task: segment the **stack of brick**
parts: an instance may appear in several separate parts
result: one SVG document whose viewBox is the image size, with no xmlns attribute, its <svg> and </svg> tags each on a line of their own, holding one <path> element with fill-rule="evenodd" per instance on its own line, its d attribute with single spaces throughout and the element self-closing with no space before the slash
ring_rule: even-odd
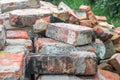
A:
<svg viewBox="0 0 120 80">
<path fill-rule="evenodd" d="M 59 79 L 60 80 L 66 79 L 67 80 L 120 80 L 120 76 L 117 74 L 120 74 L 119 68 L 120 66 L 120 56 L 118 52 L 120 51 L 120 35 L 119 28 L 113 29 L 114 25 L 107 22 L 106 17 L 102 16 L 96 16 L 91 10 L 89 6 L 81 5 L 78 11 L 72 9 L 68 6 L 65 3 L 61 2 L 58 7 L 48 2 L 37 0 L 0 0 L 1 7 L 0 22 L 1 26 L 0 29 L 0 51 L 1 49 L 0 56 L 0 80 L 55 80 Z"/>
</svg>

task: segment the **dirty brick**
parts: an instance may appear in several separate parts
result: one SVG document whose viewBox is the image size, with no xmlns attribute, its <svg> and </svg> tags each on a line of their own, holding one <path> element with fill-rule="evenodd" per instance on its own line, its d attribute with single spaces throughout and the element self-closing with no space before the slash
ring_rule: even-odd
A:
<svg viewBox="0 0 120 80">
<path fill-rule="evenodd" d="M 37 9 L 27 9 L 15 10 L 10 12 L 10 17 L 9 21 L 10 19 L 10 24 L 14 26 L 23 27 L 28 26 L 26 27 L 30 26 L 33 26 L 34 25 L 36 20 L 42 17 L 50 16 L 52 13 L 49 9 L 43 9 L 39 8 Z"/>
<path fill-rule="evenodd" d="M 115 52 L 114 47 L 112 41 L 109 40 L 105 42 L 100 41 L 102 40 L 96 39 L 95 43 L 93 43 L 93 48 L 94 46 L 97 56 L 101 59 L 107 59 L 111 57 Z"/>
<path fill-rule="evenodd" d="M 69 54 L 65 55 L 66 54 L 62 55 L 63 54 L 59 55 L 48 55 L 50 54 L 46 55 L 48 54 L 43 55 L 37 54 L 31 55 L 29 56 L 28 54 L 28 59 L 26 58 L 28 61 L 27 61 L 30 67 L 33 67 L 33 70 L 38 73 L 41 74 L 67 74 L 82 75 L 95 75 L 97 72 L 97 65 L 95 60 L 96 56 L 95 53 L 83 51 L 78 51 L 80 52 L 73 52 Z"/>
<path fill-rule="evenodd" d="M 11 11 L 17 9 L 31 8 L 37 8 L 41 5 L 39 5 L 39 0 L 0 0 L 0 2 L 1 8 L 0 6 L 2 14 L 4 12 L 6 12 Z"/>
<path fill-rule="evenodd" d="M 120 80 L 120 76 L 117 74 L 109 71 L 98 69 L 98 72 L 97 77 L 98 75 L 98 80 Z"/>
<path fill-rule="evenodd" d="M 14 46 L 8 45 L 10 46 L 4 46 L 6 47 L 2 50 L 5 52 L 16 54 L 20 52 L 23 52 L 27 54 L 29 53 L 29 51 L 25 46 L 15 45 L 16 46 L 12 45 Z"/>
<path fill-rule="evenodd" d="M 93 27 L 93 26 L 90 20 L 81 20 L 80 23 L 80 25 L 84 26 Z"/>
<path fill-rule="evenodd" d="M 36 20 L 35 24 L 33 26 L 33 31 L 36 33 L 44 33 L 44 35 L 48 24 L 49 22 L 50 24 L 50 17 L 46 17 L 44 18 L 43 18 Z"/>
<path fill-rule="evenodd" d="M 4 26 L 2 25 L 0 25 L 0 50 L 4 48 L 5 44 L 6 36 L 6 31 Z"/>
<path fill-rule="evenodd" d="M 30 51 L 34 50 L 33 49 L 32 42 L 29 38 L 28 40 L 24 39 L 6 39 L 6 45 L 8 46 L 12 45 L 10 46 L 14 45 L 13 46 L 19 45 L 24 46 Z"/>
<path fill-rule="evenodd" d="M 7 33 L 7 39 L 28 39 L 29 38 L 28 35 L 27 31 L 23 30 L 8 30 Z"/>
<path fill-rule="evenodd" d="M 67 44 L 59 42 L 49 38 L 39 38 L 37 39 L 39 40 L 35 41 L 36 51 L 37 52 L 41 54 L 48 54 L 52 55 L 55 54 L 53 55 L 64 54 L 68 54 L 72 51 L 74 50 L 74 46 Z"/>
<path fill-rule="evenodd" d="M 95 27 L 93 28 L 96 33 L 96 36 L 101 40 L 104 42 L 112 38 L 112 36 L 113 36 L 111 31 L 108 29 L 98 25 L 95 25 L 97 26 L 93 26 Z"/>
<path fill-rule="evenodd" d="M 118 73 L 120 74 L 120 53 L 117 53 L 115 54 L 111 57 L 109 61 L 111 65 L 115 68 Z"/>
<path fill-rule="evenodd" d="M 91 43 L 93 38 L 93 29 L 88 27 L 76 25 L 64 23 L 52 23 L 48 25 L 47 28 L 46 32 L 46 36 L 54 39 L 60 41 L 74 45 L 83 45 Z"/>
<path fill-rule="evenodd" d="M 104 16 L 94 16 L 96 17 L 98 21 L 107 21 L 107 18 Z"/>
<path fill-rule="evenodd" d="M 24 52 L 19 53 L 15 54 L 3 52 L 0 52 L 0 80 L 16 80 L 23 79 L 22 75 L 23 77 L 23 73 L 24 67 L 23 69 L 24 59 L 24 54 L 25 56 Z"/>
</svg>

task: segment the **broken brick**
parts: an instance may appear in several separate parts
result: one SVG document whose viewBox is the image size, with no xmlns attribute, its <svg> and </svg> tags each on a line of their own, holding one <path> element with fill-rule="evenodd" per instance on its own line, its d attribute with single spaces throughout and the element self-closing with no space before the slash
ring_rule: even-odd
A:
<svg viewBox="0 0 120 80">
<path fill-rule="evenodd" d="M 92 29 L 93 26 L 90 20 L 81 20 L 80 23 L 80 25 L 85 26 L 91 27 Z"/>
<path fill-rule="evenodd" d="M 98 26 L 96 26 L 93 28 L 96 33 L 97 37 L 104 42 L 112 38 L 113 36 L 111 31 L 106 28 L 102 27 L 97 25 Z"/>
<path fill-rule="evenodd" d="M 60 41 L 74 45 L 83 45 L 88 44 L 92 42 L 93 36 L 94 32 L 93 34 L 93 29 L 88 27 L 76 25 L 64 23 L 52 23 L 48 25 L 47 28 L 46 32 L 46 36 L 54 39 Z"/>
<path fill-rule="evenodd" d="M 98 74 L 97 75 L 99 79 L 97 80 L 120 80 L 120 76 L 117 74 L 109 71 L 98 69 Z"/>
<path fill-rule="evenodd" d="M 8 0 L 10 1 L 6 0 L 0 0 L 0 2 L 1 8 L 0 6 L 2 14 L 4 12 L 6 12 L 18 9 L 31 8 L 38 8 L 39 6 L 39 0 L 18 0 L 20 1 L 16 0 Z"/>
<path fill-rule="evenodd" d="M 40 8 L 36 9 L 29 9 L 15 10 L 10 12 L 10 16 L 9 20 L 11 25 L 21 27 L 23 27 L 28 26 L 26 27 L 30 26 L 29 27 L 34 25 L 36 20 L 42 18 L 43 17 L 47 17 L 51 15 L 52 13 L 49 9 L 45 9 Z"/>
<path fill-rule="evenodd" d="M 107 18 L 104 16 L 94 16 L 96 17 L 98 21 L 107 21 Z"/>
<path fill-rule="evenodd" d="M 87 12 L 91 10 L 90 7 L 91 6 L 81 5 L 79 8 L 79 10 L 85 10 Z"/>
<path fill-rule="evenodd" d="M 95 16 L 93 12 L 92 11 L 88 11 L 87 14 L 89 19 L 93 25 L 96 25 L 98 21 Z"/>
<path fill-rule="evenodd" d="M 33 26 L 33 31 L 36 33 L 44 33 L 44 35 L 48 24 L 49 22 L 50 24 L 50 17 L 46 17 L 38 20 L 37 19 L 34 25 Z"/>
<path fill-rule="evenodd" d="M 120 74 L 120 68 L 119 70 L 120 66 L 120 53 L 118 53 L 114 54 L 109 60 L 109 63 L 114 67 L 119 74 Z"/>
</svg>

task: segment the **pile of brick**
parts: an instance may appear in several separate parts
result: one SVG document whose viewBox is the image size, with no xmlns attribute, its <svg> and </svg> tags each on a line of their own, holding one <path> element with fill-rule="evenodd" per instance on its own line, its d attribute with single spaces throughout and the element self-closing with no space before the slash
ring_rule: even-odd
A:
<svg viewBox="0 0 120 80">
<path fill-rule="evenodd" d="M 115 28 L 113 24 L 107 22 L 106 16 L 95 16 L 91 10 L 89 6 L 81 5 L 78 11 L 72 9 L 64 3 L 62 2 L 57 6 L 52 4 L 48 2 L 37 0 L 0 0 L 0 5 L 1 10 L 0 19 L 0 72 L 0 80 L 64 80 L 62 79 L 71 80 L 120 80 L 120 51 L 120 28 Z"/>
</svg>

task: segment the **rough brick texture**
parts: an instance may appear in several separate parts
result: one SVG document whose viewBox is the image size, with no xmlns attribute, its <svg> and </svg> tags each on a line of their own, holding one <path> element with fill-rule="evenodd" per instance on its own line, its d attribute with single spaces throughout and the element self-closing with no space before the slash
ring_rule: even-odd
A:
<svg viewBox="0 0 120 80">
<path fill-rule="evenodd" d="M 33 31 L 36 33 L 44 33 L 44 35 L 48 24 L 49 22 L 50 24 L 50 17 L 46 17 L 44 18 L 43 18 L 36 20 L 35 24 L 33 26 Z"/>
<path fill-rule="evenodd" d="M 10 19 L 10 24 L 15 26 L 22 27 L 29 26 L 33 26 L 34 25 L 36 20 L 42 17 L 50 16 L 52 13 L 49 9 L 43 9 L 39 8 L 37 9 L 29 9 L 15 10 L 10 12 L 10 17 L 9 21 Z"/>
<path fill-rule="evenodd" d="M 9 46 L 7 45 L 11 46 L 9 45 L 13 46 L 12 45 L 14 46 L 19 45 L 24 46 L 30 51 L 32 51 L 33 50 L 32 41 L 28 39 L 29 40 L 23 39 L 6 39 L 6 45 Z"/>
<path fill-rule="evenodd" d="M 52 23 L 48 25 L 47 28 L 46 32 L 46 36 L 54 39 L 60 41 L 74 45 L 83 45 L 91 43 L 93 38 L 93 29 L 88 27 L 76 25 L 64 23 Z"/>
<path fill-rule="evenodd" d="M 24 59 L 24 54 L 25 56 L 24 52 L 19 53 L 15 54 L 3 52 L 0 52 L 0 80 L 18 80 L 23 78 L 22 75 L 23 77 L 23 73 L 24 67 L 23 69 Z"/>
<path fill-rule="evenodd" d="M 41 74 L 67 74 L 82 75 L 95 75 L 97 72 L 97 68 L 96 61 L 94 60 L 96 57 L 95 53 L 82 51 L 80 52 L 72 52 L 71 54 L 65 55 L 66 54 L 62 55 L 48 55 L 50 54 L 46 55 L 48 54 L 42 55 L 36 54 L 32 55 L 28 55 L 27 59 L 28 65 L 29 66 L 31 67 L 33 71 L 38 73 Z M 30 72 L 34 73 L 31 71 L 30 71 Z"/>
<path fill-rule="evenodd" d="M 6 47 L 2 50 L 5 52 L 7 52 L 15 54 L 22 52 L 26 53 L 27 55 L 29 53 L 28 49 L 24 46 L 17 45 L 15 46 L 4 46 Z"/>
<path fill-rule="evenodd" d="M 7 39 L 28 39 L 29 38 L 28 35 L 27 31 L 21 30 L 8 30 L 7 33 Z"/>
<path fill-rule="evenodd" d="M 118 73 L 120 74 L 120 68 L 119 70 L 120 66 L 120 53 L 116 53 L 118 54 L 115 54 L 111 57 L 109 61 L 111 65 L 115 68 Z"/>
<path fill-rule="evenodd" d="M 0 2 L 1 8 L 0 6 L 2 14 L 4 12 L 6 12 L 11 11 L 17 9 L 31 8 L 36 8 L 40 6 L 39 4 L 39 0 L 0 0 Z"/>
<path fill-rule="evenodd" d="M 68 44 L 62 43 L 49 38 L 38 38 L 38 39 L 35 43 L 36 48 L 36 52 L 37 52 L 41 54 L 51 54 L 49 55 L 58 54 L 67 54 L 74 50 L 75 49 L 74 46 L 72 46 Z"/>
</svg>

